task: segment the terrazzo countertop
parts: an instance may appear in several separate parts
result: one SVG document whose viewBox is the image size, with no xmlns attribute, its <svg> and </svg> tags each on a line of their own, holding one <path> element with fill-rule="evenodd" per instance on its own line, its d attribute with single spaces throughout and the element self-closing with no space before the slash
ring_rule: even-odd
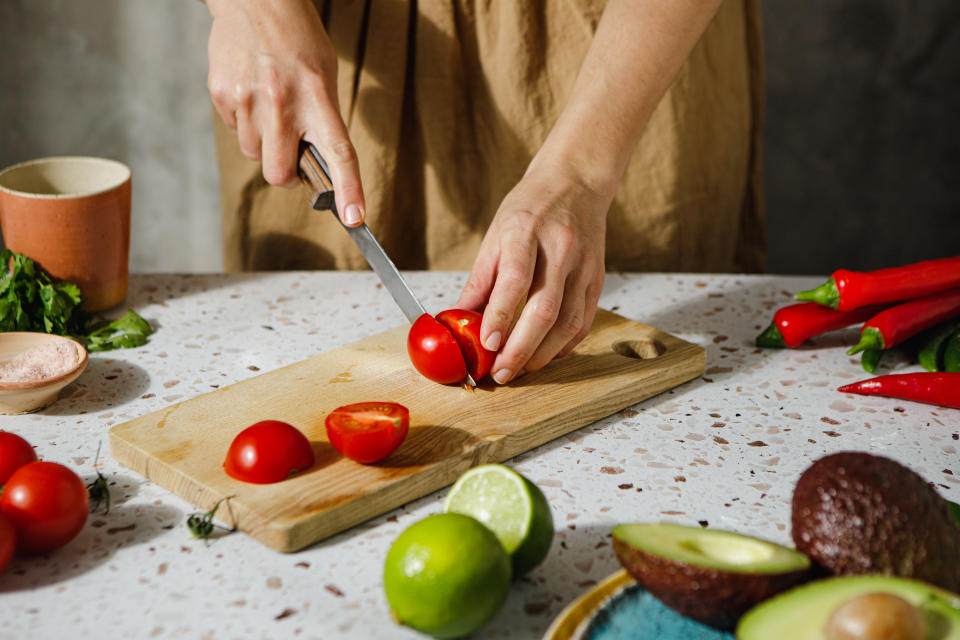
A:
<svg viewBox="0 0 960 640">
<path fill-rule="evenodd" d="M 817 284 L 822 278 L 722 275 L 609 274 L 600 306 L 707 347 L 705 375 L 508 461 L 542 488 L 552 507 L 557 533 L 547 561 L 513 586 L 507 603 L 480 638 L 538 638 L 567 603 L 620 567 L 610 548 L 609 529 L 621 522 L 662 520 L 734 530 L 790 545 L 789 518 L 793 484 L 804 468 L 821 455 L 851 448 L 890 456 L 920 473 L 949 499 L 960 502 L 960 411 L 902 401 L 839 394 L 836 386 L 866 377 L 857 360 L 844 354 L 857 329 L 831 333 L 798 350 L 759 350 L 752 341 L 793 291 Z M 391 622 L 381 585 L 382 564 L 390 543 L 406 526 L 441 509 L 443 489 L 297 553 L 282 555 L 237 532 L 206 542 L 192 538 L 184 523 L 193 506 L 101 454 L 100 468 L 111 486 L 113 507 L 93 514 L 76 540 L 48 555 L 16 556 L 0 578 L 0 638 L 419 638 Z M 128 304 L 158 328 L 145 347 L 92 355 L 86 372 L 50 407 L 36 414 L 1 417 L 0 427 L 28 438 L 42 458 L 68 464 L 88 482 L 95 477 L 94 455 L 113 425 L 399 325 L 405 319 L 371 273 L 287 272 L 215 275 L 133 275 Z M 465 273 L 409 273 L 410 285 L 433 313 L 454 304 Z M 919 368 L 895 357 L 885 367 Z"/>
</svg>

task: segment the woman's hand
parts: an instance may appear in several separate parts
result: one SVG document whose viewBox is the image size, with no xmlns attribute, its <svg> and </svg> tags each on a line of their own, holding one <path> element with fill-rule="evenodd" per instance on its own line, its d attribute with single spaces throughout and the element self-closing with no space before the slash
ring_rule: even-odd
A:
<svg viewBox="0 0 960 640">
<path fill-rule="evenodd" d="M 534 161 L 527 173 L 503 201 L 485 236 L 468 280 L 455 307 L 484 310 L 480 339 L 489 350 L 500 350 L 491 369 L 494 380 L 502 385 L 522 372 L 537 370 L 557 356 L 566 354 L 586 335 L 592 323 L 604 281 L 605 218 L 613 195 L 591 190 L 572 173 L 556 167 L 547 167 Z M 519 318 L 511 331 L 511 324 L 519 311 Z"/>
<path fill-rule="evenodd" d="M 627 163 L 648 119 L 688 54 L 716 12 L 721 0 L 609 0 L 564 110 L 518 185 L 506 196 L 485 237 L 458 306 L 484 310 L 480 337 L 488 349 L 502 348 L 491 369 L 495 381 L 505 383 L 521 372 L 540 369 L 554 357 L 569 351 L 589 332 L 604 281 L 605 216 Z M 522 307 L 516 325 L 510 330 L 511 322 Z"/>
<path fill-rule="evenodd" d="M 345 224 L 355 225 L 363 221 L 364 200 L 356 154 L 339 111 L 337 92 L 337 59 L 312 0 L 207 0 L 214 19 L 208 45 L 209 65 L 208 86 L 214 105 L 226 124 L 236 131 L 242 152 L 251 160 L 261 160 L 264 178 L 273 185 L 296 185 L 300 139 L 313 142 L 330 168 L 340 215 Z"/>
</svg>

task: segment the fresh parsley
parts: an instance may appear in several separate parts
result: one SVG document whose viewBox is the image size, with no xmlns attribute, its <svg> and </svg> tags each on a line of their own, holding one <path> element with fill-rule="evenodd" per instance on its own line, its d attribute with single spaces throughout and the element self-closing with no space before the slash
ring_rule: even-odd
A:
<svg viewBox="0 0 960 640">
<path fill-rule="evenodd" d="M 89 351 L 102 351 L 144 345 L 152 331 L 150 324 L 132 310 L 117 320 L 109 321 L 96 318 L 81 308 L 83 298 L 80 290 L 74 283 L 56 282 L 30 258 L 7 248 L 0 253 L 0 264 L 10 265 L 9 270 L 0 270 L 0 331 L 36 331 L 73 337 L 85 345 Z"/>
</svg>

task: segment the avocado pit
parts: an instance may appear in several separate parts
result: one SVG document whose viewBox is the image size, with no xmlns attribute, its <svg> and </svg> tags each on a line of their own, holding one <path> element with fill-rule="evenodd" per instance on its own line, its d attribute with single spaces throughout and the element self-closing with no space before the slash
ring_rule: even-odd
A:
<svg viewBox="0 0 960 640">
<path fill-rule="evenodd" d="M 919 611 L 909 602 L 903 598 L 893 594 L 881 592 L 874 592 L 857 596 L 840 604 L 831 614 L 824 628 L 824 640 L 924 640 L 926 633 L 925 623 Z"/>
</svg>

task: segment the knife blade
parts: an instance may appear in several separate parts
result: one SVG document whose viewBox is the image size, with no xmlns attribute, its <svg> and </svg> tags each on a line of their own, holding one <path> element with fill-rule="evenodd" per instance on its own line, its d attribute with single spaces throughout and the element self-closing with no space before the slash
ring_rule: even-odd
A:
<svg viewBox="0 0 960 640">
<path fill-rule="evenodd" d="M 352 227 L 343 224 L 337 212 L 332 181 L 326 163 L 314 145 L 305 141 L 300 142 L 300 154 L 298 163 L 301 177 L 313 191 L 310 203 L 314 210 L 330 210 L 354 242 L 372 269 L 376 273 L 407 319 L 412 323 L 427 312 L 422 304 L 409 287 L 396 266 L 388 256 L 365 223 Z M 471 387 L 476 387 L 476 383 L 468 373 L 463 381 Z"/>
</svg>

